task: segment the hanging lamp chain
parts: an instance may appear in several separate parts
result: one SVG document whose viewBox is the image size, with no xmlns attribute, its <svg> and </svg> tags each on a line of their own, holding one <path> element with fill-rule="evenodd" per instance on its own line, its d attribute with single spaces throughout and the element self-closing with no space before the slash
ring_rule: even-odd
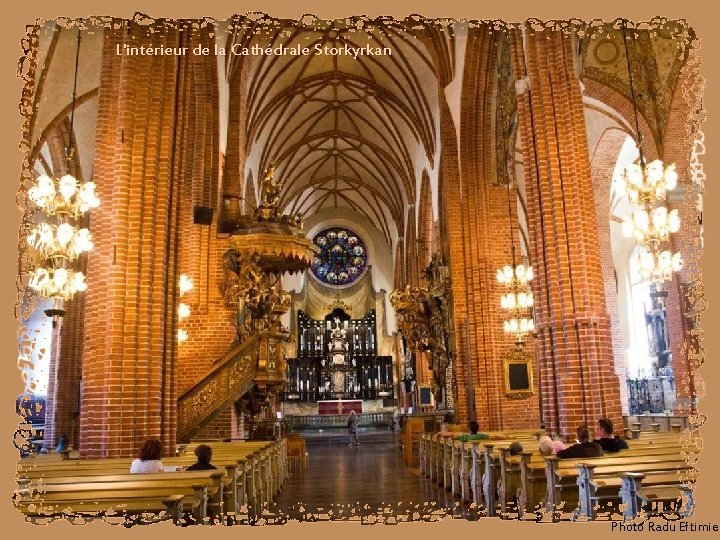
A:
<svg viewBox="0 0 720 540">
<path fill-rule="evenodd" d="M 643 144 L 643 139 L 639 124 L 639 117 L 637 107 L 635 91 L 628 45 L 627 28 L 627 20 L 623 19 L 621 21 L 621 27 L 628 71 L 630 91 L 633 108 L 636 131 L 636 137 L 641 167 L 644 165 L 644 160 L 642 148 Z"/>
<path fill-rule="evenodd" d="M 512 266 L 514 271 L 516 264 L 516 258 L 514 241 L 514 237 L 512 215 L 511 194 L 511 190 L 510 186 L 511 182 L 511 177 L 508 171 L 506 186 L 507 188 L 508 216 L 509 229 L 511 244 L 511 250 Z M 504 139 L 506 138 L 505 125 L 504 104 L 500 103 L 501 115 L 501 132 Z M 507 150 L 505 144 L 502 145 L 505 150 L 503 157 L 503 166 L 507 167 Z"/>
<path fill-rule="evenodd" d="M 81 39 L 81 29 L 78 27 L 77 38 L 77 43 L 75 63 L 73 87 L 72 94 L 71 109 L 69 133 L 68 144 L 66 148 L 66 165 L 68 169 L 70 173 L 70 165 L 74 155 L 74 148 L 73 144 L 74 138 L 74 120 L 77 92 L 77 83 L 79 64 L 79 58 Z"/>
</svg>

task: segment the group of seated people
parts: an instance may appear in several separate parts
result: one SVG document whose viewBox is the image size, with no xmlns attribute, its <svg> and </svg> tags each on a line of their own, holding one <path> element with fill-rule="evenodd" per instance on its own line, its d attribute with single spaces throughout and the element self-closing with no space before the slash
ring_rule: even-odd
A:
<svg viewBox="0 0 720 540">
<path fill-rule="evenodd" d="M 561 459 L 570 459 L 600 457 L 606 452 L 613 453 L 629 448 L 628 443 L 624 440 L 614 435 L 614 427 L 612 421 L 608 419 L 600 419 L 596 429 L 597 439 L 591 440 L 590 431 L 587 425 L 577 427 L 577 439 L 576 443 L 566 448 L 563 442 L 557 438 L 554 440 L 547 436 L 539 437 L 540 451 L 543 455 L 556 455 Z"/>
<path fill-rule="evenodd" d="M 596 432 L 597 438 L 592 441 L 588 425 L 577 427 L 577 440 L 575 444 L 567 447 L 558 434 L 553 439 L 546 435 L 539 438 L 539 450 L 542 455 L 556 455 L 561 459 L 568 459 L 600 457 L 606 452 L 614 453 L 628 448 L 628 442 L 614 435 L 614 427 L 611 420 L 605 418 L 598 421 Z M 472 420 L 469 424 L 470 433 L 457 435 L 456 439 L 465 441 L 489 439 L 489 434 L 479 432 L 479 424 Z M 516 441 L 509 446 L 510 455 L 520 455 L 524 449 L 520 442 Z"/>
<path fill-rule="evenodd" d="M 140 451 L 140 456 L 131 463 L 130 474 L 142 473 L 150 473 L 165 472 L 165 468 L 161 460 L 163 447 L 161 441 L 157 439 L 150 439 L 144 443 Z M 198 470 L 212 470 L 217 468 L 209 462 L 212 460 L 212 448 L 205 444 L 199 444 L 194 451 L 197 458 L 197 462 L 185 469 L 189 471 Z"/>
</svg>

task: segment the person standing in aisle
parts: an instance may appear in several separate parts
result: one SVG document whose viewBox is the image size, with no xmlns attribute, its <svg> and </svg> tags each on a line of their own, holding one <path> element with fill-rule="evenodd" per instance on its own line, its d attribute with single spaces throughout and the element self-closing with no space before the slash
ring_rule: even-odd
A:
<svg viewBox="0 0 720 540">
<path fill-rule="evenodd" d="M 358 419 L 354 410 L 350 412 L 347 424 L 348 431 L 349 437 L 349 444 L 347 445 L 353 446 L 351 445 L 359 446 L 359 440 L 357 434 L 357 427 Z"/>
</svg>

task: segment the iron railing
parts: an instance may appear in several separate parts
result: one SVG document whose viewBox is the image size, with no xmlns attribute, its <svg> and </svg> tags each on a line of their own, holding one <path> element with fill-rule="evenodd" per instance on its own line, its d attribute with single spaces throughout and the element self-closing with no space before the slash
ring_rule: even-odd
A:
<svg viewBox="0 0 720 540">
<path fill-rule="evenodd" d="M 629 392 L 629 404 L 630 414 L 635 415 L 649 412 L 655 414 L 673 410 L 675 405 L 676 391 L 674 376 L 670 374 L 649 378 L 627 379 L 627 383 Z"/>
</svg>

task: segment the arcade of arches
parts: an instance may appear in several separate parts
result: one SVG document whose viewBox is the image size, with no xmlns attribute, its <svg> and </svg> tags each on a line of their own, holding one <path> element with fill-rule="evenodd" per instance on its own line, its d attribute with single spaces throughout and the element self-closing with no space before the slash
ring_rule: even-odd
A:
<svg viewBox="0 0 720 540">
<path fill-rule="evenodd" d="M 61 432 L 86 457 L 131 456 L 150 437 L 160 438 L 168 450 L 187 438 L 242 438 L 259 419 L 321 414 L 342 400 L 364 412 L 451 411 L 457 424 L 475 419 L 487 431 L 544 427 L 553 433 L 572 434 L 576 426 L 607 417 L 622 426 L 623 417 L 644 410 L 639 387 L 661 389 L 660 411 L 684 416 L 694 410 L 698 355 L 691 340 L 697 308 L 684 295 L 699 284 L 702 186 L 692 175 L 693 113 L 699 109 L 699 61 L 691 28 L 671 21 L 630 33 L 629 63 L 619 26 L 552 28 L 529 23 L 502 27 L 489 22 L 443 24 L 421 19 L 320 21 L 236 17 L 226 22 L 178 25 L 169 21 L 85 21 L 75 70 L 78 31 L 49 22 L 31 30 L 32 51 L 26 62 L 28 177 L 74 175 L 81 182 L 93 181 L 101 204 L 85 217 L 95 247 L 74 263 L 86 275 L 88 288 L 64 304 L 65 313 L 54 327 L 43 313 L 49 302 L 24 290 L 21 305 L 27 336 L 20 342 L 28 394 L 45 398 L 45 445 L 54 447 Z M 623 237 L 620 223 L 633 207 L 614 181 L 625 166 L 638 160 L 634 109 L 637 113 L 644 157 L 676 164 L 679 186 L 667 194 L 667 208 L 680 210 L 681 230 L 670 239 L 686 263 L 663 287 L 665 298 L 630 270 L 636 240 Z M 504 362 L 517 345 L 505 331 L 496 271 L 514 259 L 533 268 L 534 332 L 524 341 L 524 357 L 530 359 L 526 392 L 511 392 Z M 40 219 L 23 192 L 26 228 Z M 194 288 L 180 296 L 180 275 L 190 277 Z M 30 276 L 30 258 L 24 257 L 20 274 Z M 627 76 L 632 65 L 634 101 Z M 177 315 L 181 301 L 191 312 Z"/>
</svg>

